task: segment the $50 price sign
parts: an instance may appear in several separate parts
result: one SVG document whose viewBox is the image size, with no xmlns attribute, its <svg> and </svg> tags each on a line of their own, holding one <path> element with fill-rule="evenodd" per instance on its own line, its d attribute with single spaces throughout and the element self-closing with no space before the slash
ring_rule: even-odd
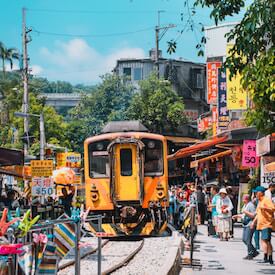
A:
<svg viewBox="0 0 275 275">
<path fill-rule="evenodd" d="M 53 179 L 49 177 L 33 177 L 32 180 L 32 196 L 52 196 L 54 193 L 54 186 Z"/>
</svg>

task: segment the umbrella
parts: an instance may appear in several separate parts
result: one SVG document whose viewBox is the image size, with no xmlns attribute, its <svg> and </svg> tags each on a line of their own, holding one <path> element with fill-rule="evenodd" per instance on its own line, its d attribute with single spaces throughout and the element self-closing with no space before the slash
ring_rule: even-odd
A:
<svg viewBox="0 0 275 275">
<path fill-rule="evenodd" d="M 72 169 L 65 167 L 53 171 L 53 178 L 55 183 L 58 184 L 73 184 L 74 182 L 75 177 L 75 173 Z"/>
</svg>

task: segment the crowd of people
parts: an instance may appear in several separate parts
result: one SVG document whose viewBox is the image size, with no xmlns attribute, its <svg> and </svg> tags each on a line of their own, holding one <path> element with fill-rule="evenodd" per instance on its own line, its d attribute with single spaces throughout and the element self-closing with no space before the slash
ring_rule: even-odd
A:
<svg viewBox="0 0 275 275">
<path fill-rule="evenodd" d="M 263 186 L 258 186 L 253 190 L 251 195 L 243 194 L 241 206 L 243 205 L 239 214 L 237 211 L 237 199 L 236 194 L 233 194 L 231 187 L 224 187 L 220 188 L 215 185 L 208 187 L 205 185 L 197 185 L 194 183 L 187 183 L 182 186 L 171 186 L 169 191 L 170 195 L 169 206 L 169 211 L 170 223 L 174 224 L 176 228 L 181 229 L 184 222 L 184 210 L 193 203 L 196 207 L 197 213 L 197 224 L 204 224 L 207 219 L 208 223 L 208 234 L 223 241 L 227 241 L 234 236 L 234 222 L 241 222 L 243 227 L 243 234 L 242 239 L 247 248 L 247 254 L 243 259 L 250 260 L 259 255 L 260 247 L 264 253 L 264 258 L 262 262 L 273 264 L 272 252 L 273 250 L 271 242 L 272 230 L 275 231 L 275 184 L 270 184 L 267 190 Z"/>
</svg>

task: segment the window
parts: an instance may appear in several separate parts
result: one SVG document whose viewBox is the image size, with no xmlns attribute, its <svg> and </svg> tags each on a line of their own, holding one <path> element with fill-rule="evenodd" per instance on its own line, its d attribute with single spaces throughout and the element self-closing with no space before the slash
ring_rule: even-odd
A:
<svg viewBox="0 0 275 275">
<path fill-rule="evenodd" d="M 132 174 L 132 150 L 130 149 L 121 149 L 120 152 L 120 162 L 121 176 L 131 176 Z"/>
<path fill-rule="evenodd" d="M 107 151 L 107 147 L 111 141 L 107 140 L 103 140 L 101 141 L 100 141 L 89 144 L 88 150 L 89 150 L 89 173 L 91 178 L 104 178 L 109 177 L 110 173 L 109 159 L 109 155 Z"/>
<path fill-rule="evenodd" d="M 124 76 L 128 76 L 131 77 L 131 68 L 127 67 L 123 68 L 123 74 Z"/>
<path fill-rule="evenodd" d="M 203 89 L 203 78 L 201 73 L 197 73 L 199 74 L 196 74 L 196 88 L 201 89 Z"/>
<path fill-rule="evenodd" d="M 147 176 L 159 176 L 163 174 L 163 146 L 162 141 L 158 140 L 146 139 L 142 139 L 142 141 L 145 145 L 145 156 L 144 171 L 144 175 Z"/>
<path fill-rule="evenodd" d="M 135 80 L 137 81 L 142 79 L 142 69 L 140 68 L 134 68 L 134 77 L 133 75 L 134 79 Z"/>
</svg>

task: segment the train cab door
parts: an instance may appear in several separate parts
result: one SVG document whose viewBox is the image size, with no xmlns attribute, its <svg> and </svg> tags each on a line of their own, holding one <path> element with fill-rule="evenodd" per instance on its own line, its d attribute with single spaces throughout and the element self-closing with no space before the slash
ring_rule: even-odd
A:
<svg viewBox="0 0 275 275">
<path fill-rule="evenodd" d="M 140 176 L 138 156 L 138 150 L 136 144 L 123 144 L 117 143 L 114 148 L 115 158 L 114 168 L 115 174 L 114 189 L 116 201 L 120 202 L 133 201 L 140 201 Z"/>
</svg>

